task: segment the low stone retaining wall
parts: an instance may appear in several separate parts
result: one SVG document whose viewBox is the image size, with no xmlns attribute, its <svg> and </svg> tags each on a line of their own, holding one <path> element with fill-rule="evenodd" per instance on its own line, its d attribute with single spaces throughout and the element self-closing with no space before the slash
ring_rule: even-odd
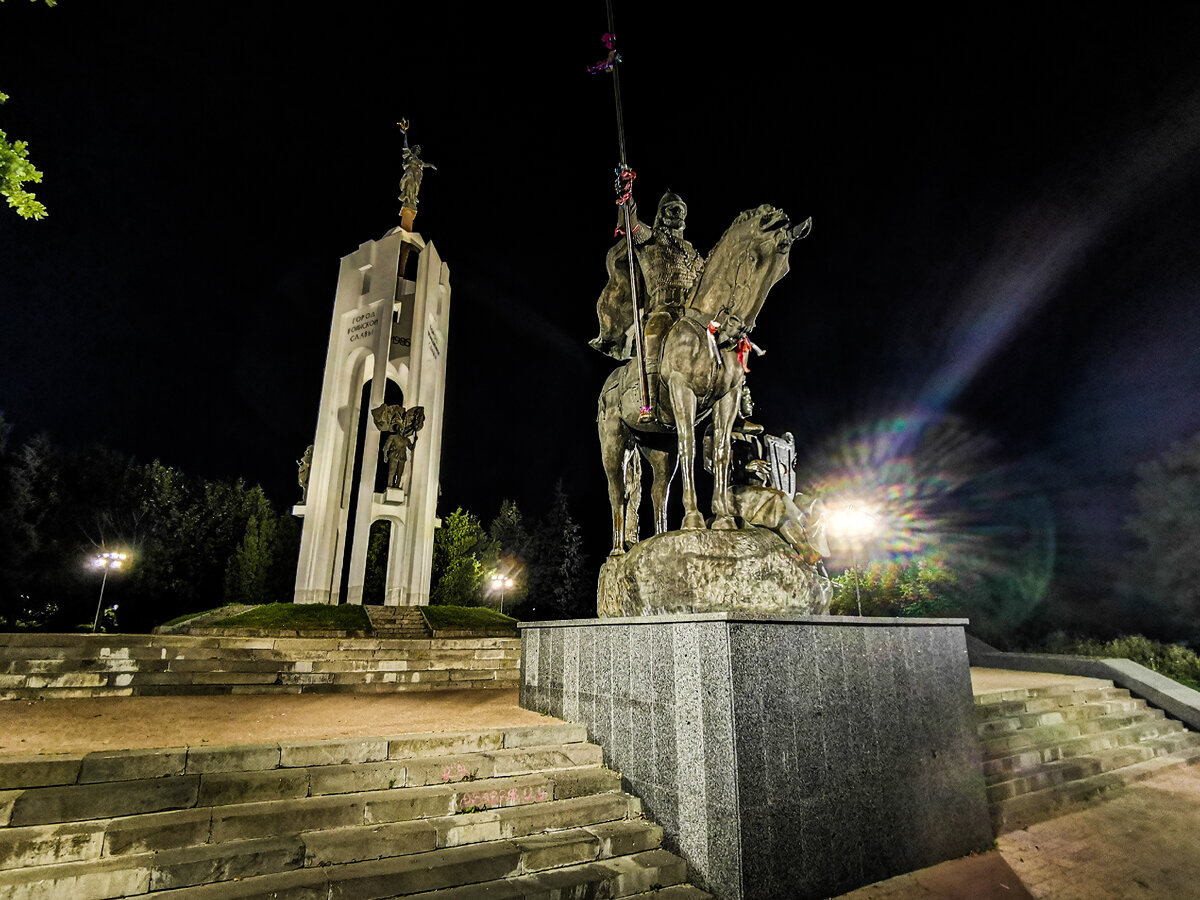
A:
<svg viewBox="0 0 1200 900">
<path fill-rule="evenodd" d="M 178 694 L 375 692 L 516 687 L 519 683 L 520 640 L 491 637 L 416 640 L 361 638 L 207 637 L 179 635 L 93 635 L 0 633 L 0 699 L 37 699 Z"/>
</svg>

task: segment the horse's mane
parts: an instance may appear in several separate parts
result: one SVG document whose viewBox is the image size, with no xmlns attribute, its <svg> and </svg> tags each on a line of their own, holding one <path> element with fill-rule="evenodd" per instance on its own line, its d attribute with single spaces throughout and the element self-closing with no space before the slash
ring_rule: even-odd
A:
<svg viewBox="0 0 1200 900">
<path fill-rule="evenodd" d="M 768 205 L 762 205 L 756 208 L 745 210 L 737 216 L 713 246 L 705 258 L 705 267 L 710 262 L 716 250 L 723 242 L 730 232 L 737 226 L 742 224 L 772 208 Z"/>
</svg>

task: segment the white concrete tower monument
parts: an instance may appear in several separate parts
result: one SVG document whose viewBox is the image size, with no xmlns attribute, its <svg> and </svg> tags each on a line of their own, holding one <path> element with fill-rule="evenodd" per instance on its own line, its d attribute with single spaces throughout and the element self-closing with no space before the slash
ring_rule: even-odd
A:
<svg viewBox="0 0 1200 900">
<path fill-rule="evenodd" d="M 425 605 L 429 601 L 442 431 L 450 289 L 448 268 L 432 245 L 411 230 L 416 200 L 404 197 L 403 223 L 378 240 L 364 243 L 341 262 L 317 425 L 304 501 L 293 510 L 304 519 L 295 591 L 295 603 L 362 603 L 371 524 L 379 519 L 391 522 L 384 599 L 386 605 Z M 384 405 L 388 380 L 401 389 L 403 406 L 411 413 L 417 406 L 424 409 L 424 424 L 416 434 L 398 485 L 375 491 L 381 456 L 381 432 L 370 412 Z M 411 254 L 417 255 L 415 282 L 403 277 L 412 267 Z M 369 404 L 363 409 L 363 388 L 370 382 Z M 360 430 L 364 434 L 361 454 L 357 453 Z"/>
</svg>

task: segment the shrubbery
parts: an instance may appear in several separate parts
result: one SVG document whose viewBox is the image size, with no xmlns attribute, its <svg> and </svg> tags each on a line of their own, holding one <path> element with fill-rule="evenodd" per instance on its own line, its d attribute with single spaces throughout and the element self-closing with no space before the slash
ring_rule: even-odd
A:
<svg viewBox="0 0 1200 900">
<path fill-rule="evenodd" d="M 1140 635 L 1127 636 L 1104 642 L 1092 639 L 1074 639 L 1058 633 L 1050 637 L 1039 650 L 1052 653 L 1100 658 L 1121 658 L 1128 659 L 1200 691 L 1200 656 L 1191 650 L 1176 644 L 1167 644 L 1151 640 Z"/>
<path fill-rule="evenodd" d="M 888 617 L 937 617 L 956 607 L 957 578 L 937 559 L 907 559 L 885 563 L 872 563 L 867 566 L 850 569 L 833 578 L 834 596 L 830 610 L 835 615 L 858 615 L 860 595 L 862 615 Z"/>
</svg>

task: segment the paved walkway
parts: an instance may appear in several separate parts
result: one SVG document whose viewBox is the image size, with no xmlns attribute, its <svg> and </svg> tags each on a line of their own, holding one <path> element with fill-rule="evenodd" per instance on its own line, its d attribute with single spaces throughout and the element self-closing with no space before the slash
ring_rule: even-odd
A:
<svg viewBox="0 0 1200 900">
<path fill-rule="evenodd" d="M 216 746 L 276 741 L 470 730 L 546 723 L 558 720 L 518 707 L 518 689 L 501 689 L 363 694 L 255 694 L 0 701 L 0 755 L 79 753 L 97 750 L 156 748 L 207 744 Z"/>
<path fill-rule="evenodd" d="M 956 860 L 874 884 L 841 896 L 838 900 L 993 900 L 997 898 L 1049 900 L 1200 900 L 1200 766 L 1181 766 L 1129 787 L 1106 799 L 1057 818 L 999 837 L 996 851 Z M 1090 679 L 1000 670 L 974 669 L 971 674 L 976 693 Z"/>
</svg>

